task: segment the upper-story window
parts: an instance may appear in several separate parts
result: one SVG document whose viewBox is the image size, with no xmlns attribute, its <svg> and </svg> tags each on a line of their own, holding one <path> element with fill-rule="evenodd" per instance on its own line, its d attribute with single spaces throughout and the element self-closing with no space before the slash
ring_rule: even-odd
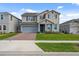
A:
<svg viewBox="0 0 79 59">
<path fill-rule="evenodd" d="M 26 18 L 26 21 L 28 21 L 28 15 Z"/>
<path fill-rule="evenodd" d="M 37 17 L 35 15 L 33 18 L 32 16 L 32 21 L 36 21 L 37 19 Z"/>
<path fill-rule="evenodd" d="M 26 21 L 36 21 L 37 17 L 35 16 L 27 16 L 26 19 Z"/>
<path fill-rule="evenodd" d="M 12 20 L 12 14 L 11 16 L 11 22 Z"/>
<path fill-rule="evenodd" d="M 2 29 L 0 24 L 0 31 Z"/>
<path fill-rule="evenodd" d="M 1 20 L 3 20 L 3 15 L 1 15 Z"/>
<path fill-rule="evenodd" d="M 57 15 L 55 15 L 55 18 L 57 18 Z"/>
<path fill-rule="evenodd" d="M 6 30 L 6 25 L 3 25 L 3 30 Z"/>
<path fill-rule="evenodd" d="M 52 14 L 48 14 L 48 18 L 50 19 L 54 17 L 53 16 Z"/>
<path fill-rule="evenodd" d="M 48 18 L 50 18 L 50 15 L 48 13 Z"/>
</svg>

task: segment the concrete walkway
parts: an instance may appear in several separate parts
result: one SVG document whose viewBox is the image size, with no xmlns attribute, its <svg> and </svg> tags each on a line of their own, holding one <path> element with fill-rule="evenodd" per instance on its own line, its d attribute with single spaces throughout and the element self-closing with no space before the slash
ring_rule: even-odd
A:
<svg viewBox="0 0 79 59">
<path fill-rule="evenodd" d="M 0 55 L 25 55 L 23 54 L 28 55 L 35 55 L 42 54 L 43 53 L 42 49 L 41 49 L 36 45 L 34 40 L 1 40 L 0 43 Z"/>
</svg>

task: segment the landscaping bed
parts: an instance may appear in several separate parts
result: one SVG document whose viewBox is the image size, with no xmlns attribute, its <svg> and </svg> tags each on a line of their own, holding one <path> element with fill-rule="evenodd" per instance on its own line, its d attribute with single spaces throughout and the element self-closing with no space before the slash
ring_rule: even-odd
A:
<svg viewBox="0 0 79 59">
<path fill-rule="evenodd" d="M 79 44 L 77 43 L 36 43 L 36 45 L 38 45 L 43 51 L 48 52 L 79 52 Z"/>
<path fill-rule="evenodd" d="M 18 33 L 8 33 L 4 34 L 0 34 L 0 40 L 5 39 L 9 37 L 11 37 L 17 34 Z"/>
<path fill-rule="evenodd" d="M 36 40 L 79 40 L 79 34 L 51 34 L 41 33 L 37 33 L 36 38 Z"/>
</svg>

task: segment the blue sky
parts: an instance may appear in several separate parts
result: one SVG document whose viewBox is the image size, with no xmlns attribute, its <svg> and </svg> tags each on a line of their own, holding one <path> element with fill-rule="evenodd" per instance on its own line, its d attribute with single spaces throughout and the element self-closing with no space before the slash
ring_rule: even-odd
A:
<svg viewBox="0 0 79 59">
<path fill-rule="evenodd" d="M 5 11 L 9 12 L 14 15 L 20 18 L 22 17 L 20 15 L 25 12 L 41 12 L 45 10 L 55 10 L 59 12 L 60 14 L 61 12 L 60 19 L 60 23 L 62 23 L 69 20 L 79 18 L 79 4 L 73 3 L 5 3 L 3 4 L 4 3 L 0 4 L 0 12 L 7 12 Z"/>
</svg>

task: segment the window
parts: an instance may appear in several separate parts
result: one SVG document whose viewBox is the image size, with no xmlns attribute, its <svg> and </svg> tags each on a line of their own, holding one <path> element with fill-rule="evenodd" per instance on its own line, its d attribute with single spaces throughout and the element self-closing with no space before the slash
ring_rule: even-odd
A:
<svg viewBox="0 0 79 59">
<path fill-rule="evenodd" d="M 57 18 L 57 15 L 55 15 L 55 18 Z"/>
<path fill-rule="evenodd" d="M 4 24 L 3 26 L 3 30 L 6 30 L 6 26 Z"/>
<path fill-rule="evenodd" d="M 40 16 L 40 19 L 42 19 L 42 16 Z"/>
<path fill-rule="evenodd" d="M 55 29 L 57 29 L 57 24 L 53 24 L 55 25 L 54 28 Z"/>
<path fill-rule="evenodd" d="M 48 30 L 52 30 L 52 24 L 48 24 L 47 26 Z"/>
<path fill-rule="evenodd" d="M 48 13 L 48 18 L 50 18 L 50 15 Z"/>
<path fill-rule="evenodd" d="M 11 16 L 11 22 L 12 20 L 12 14 Z"/>
<path fill-rule="evenodd" d="M 26 18 L 26 21 L 28 21 L 28 15 Z"/>
<path fill-rule="evenodd" d="M 37 17 L 35 15 L 32 20 L 35 21 L 37 20 Z"/>
<path fill-rule="evenodd" d="M 3 15 L 1 15 L 1 20 L 3 20 Z"/>
<path fill-rule="evenodd" d="M 1 24 L 0 26 L 0 31 L 1 29 Z"/>
<path fill-rule="evenodd" d="M 53 16 L 52 14 L 48 14 L 48 18 L 50 19 L 54 17 Z"/>
</svg>

